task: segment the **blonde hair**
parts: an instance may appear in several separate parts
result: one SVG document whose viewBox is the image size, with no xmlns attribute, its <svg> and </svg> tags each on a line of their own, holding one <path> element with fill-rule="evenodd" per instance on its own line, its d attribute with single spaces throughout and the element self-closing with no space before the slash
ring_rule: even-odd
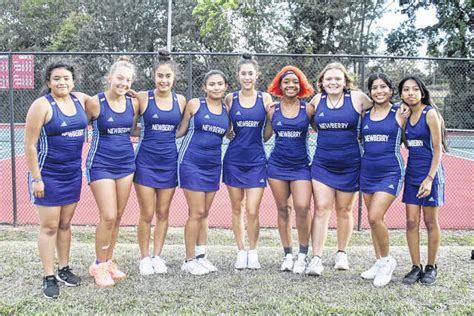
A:
<svg viewBox="0 0 474 316">
<path fill-rule="evenodd" d="M 318 77 L 317 84 L 318 92 L 320 93 L 324 91 L 325 91 L 323 86 L 322 83 L 325 73 L 329 70 L 335 69 L 336 70 L 340 70 L 344 75 L 345 81 L 346 83 L 344 87 L 344 90 L 352 90 L 356 89 L 356 86 L 353 78 L 342 64 L 338 62 L 333 62 L 328 64 L 327 64 L 320 73 Z"/>
<path fill-rule="evenodd" d="M 110 68 L 107 77 L 111 77 L 119 66 L 123 66 L 128 68 L 133 71 L 132 80 L 135 80 L 136 76 L 136 72 L 135 67 L 130 61 L 130 58 L 126 56 L 120 56 L 116 61 Z"/>
</svg>

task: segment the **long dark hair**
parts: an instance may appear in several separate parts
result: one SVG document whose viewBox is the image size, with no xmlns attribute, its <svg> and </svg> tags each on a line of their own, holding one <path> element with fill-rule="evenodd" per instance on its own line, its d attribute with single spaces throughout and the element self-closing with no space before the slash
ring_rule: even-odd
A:
<svg viewBox="0 0 474 316">
<path fill-rule="evenodd" d="M 447 138 L 445 123 L 438 106 L 433 102 L 430 96 L 430 93 L 426 86 L 420 78 L 414 75 L 408 75 L 401 80 L 398 86 L 398 91 L 401 98 L 403 87 L 406 81 L 411 80 L 415 81 L 417 85 L 421 91 L 421 97 L 422 95 L 421 102 L 423 104 L 428 105 L 434 108 L 440 120 L 441 126 L 441 136 L 442 146 L 443 152 L 448 152 L 449 148 Z"/>
<path fill-rule="evenodd" d="M 73 81 L 75 81 L 77 76 L 75 66 L 72 62 L 64 60 L 51 60 L 46 66 L 44 71 L 43 82 L 43 86 L 40 92 L 40 96 L 43 96 L 50 93 L 52 91 L 51 90 L 48 86 L 48 84 L 51 79 L 51 75 L 54 69 L 63 68 L 71 72 Z"/>
</svg>

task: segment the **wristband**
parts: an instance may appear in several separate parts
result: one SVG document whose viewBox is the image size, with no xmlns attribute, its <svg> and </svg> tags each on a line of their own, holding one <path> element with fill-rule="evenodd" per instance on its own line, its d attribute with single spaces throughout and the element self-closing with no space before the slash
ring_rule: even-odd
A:
<svg viewBox="0 0 474 316">
<path fill-rule="evenodd" d="M 32 179 L 31 182 L 34 183 L 42 182 L 42 179 L 40 178 L 36 179 Z"/>
<path fill-rule="evenodd" d="M 434 178 L 430 175 L 428 173 L 427 178 L 428 178 L 432 181 L 434 181 Z"/>
</svg>

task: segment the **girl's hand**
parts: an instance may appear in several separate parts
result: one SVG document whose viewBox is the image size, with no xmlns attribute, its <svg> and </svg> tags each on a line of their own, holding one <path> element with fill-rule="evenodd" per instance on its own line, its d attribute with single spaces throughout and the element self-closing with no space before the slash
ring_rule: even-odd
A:
<svg viewBox="0 0 474 316">
<path fill-rule="evenodd" d="M 409 118 L 411 114 L 411 110 L 410 110 L 409 106 L 408 106 L 403 102 L 401 102 L 400 105 L 401 117 L 406 120 L 407 119 Z"/>
<path fill-rule="evenodd" d="M 232 128 L 231 130 L 226 133 L 226 138 L 230 140 L 233 140 L 235 136 L 235 134 Z"/>
<path fill-rule="evenodd" d="M 419 198 L 424 198 L 430 195 L 431 193 L 433 183 L 433 179 L 430 177 L 426 177 L 420 186 L 416 197 Z"/>
<path fill-rule="evenodd" d="M 134 98 L 136 98 L 138 96 L 138 92 L 132 89 L 129 89 L 126 94 L 131 97 Z"/>
<path fill-rule="evenodd" d="M 32 181 L 32 188 L 34 197 L 39 198 L 43 198 L 44 196 L 44 184 L 42 180 Z"/>
</svg>

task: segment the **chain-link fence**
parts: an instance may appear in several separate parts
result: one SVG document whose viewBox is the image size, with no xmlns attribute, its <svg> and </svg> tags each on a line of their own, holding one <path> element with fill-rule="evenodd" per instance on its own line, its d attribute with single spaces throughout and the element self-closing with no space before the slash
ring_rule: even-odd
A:
<svg viewBox="0 0 474 316">
<path fill-rule="evenodd" d="M 446 204 L 440 211 L 440 221 L 443 228 L 474 229 L 474 212 L 472 191 L 474 180 L 474 96 L 473 81 L 474 59 L 414 58 L 379 56 L 256 54 L 261 73 L 258 82 L 259 90 L 264 90 L 273 77 L 284 65 L 291 64 L 300 67 L 315 85 L 320 70 L 329 62 L 338 61 L 344 64 L 353 75 L 361 90 L 366 91 L 366 78 L 373 72 L 386 72 L 396 84 L 407 74 L 415 74 L 421 77 L 427 85 L 434 101 L 440 108 L 448 127 L 451 150 L 443 159 L 446 171 Z M 27 169 L 23 146 L 25 117 L 30 105 L 39 95 L 42 85 L 43 69 L 50 59 L 71 59 L 81 68 L 75 90 L 93 95 L 105 89 L 105 76 L 111 64 L 121 55 L 128 55 L 137 68 L 137 79 L 132 86 L 136 91 L 147 90 L 154 88 L 152 68 L 156 58 L 155 53 L 0 53 L 0 118 L 1 170 L 2 198 L 0 202 L 0 222 L 14 225 L 37 223 L 35 208 L 28 199 Z M 239 89 L 236 73 L 236 63 L 241 58 L 239 54 L 185 52 L 172 54 L 179 65 L 179 70 L 175 90 L 189 98 L 202 95 L 203 77 L 209 69 L 220 69 L 229 76 L 230 91 Z M 209 221 L 211 227 L 231 227 L 231 208 L 227 191 L 222 183 L 211 209 Z M 94 224 L 98 222 L 98 210 L 91 191 L 84 180 L 81 198 L 73 220 L 73 224 Z M 269 188 L 266 188 L 260 210 L 261 226 L 276 227 L 277 211 Z M 187 205 L 182 191 L 177 188 L 170 211 L 170 224 L 176 226 L 183 225 L 187 217 Z M 399 197 L 386 215 L 387 223 L 390 228 L 405 228 L 404 208 Z M 134 225 L 138 222 L 139 206 L 133 189 L 122 220 L 122 225 Z M 358 227 L 368 228 L 366 207 L 354 207 L 354 214 Z M 309 141 L 310 153 L 314 153 L 314 134 Z M 84 157 L 90 145 L 88 137 L 84 147 Z M 329 224 L 335 226 L 334 215 Z M 271 139 L 266 148 L 271 147 Z M 224 151 L 228 144 L 224 141 Z"/>
</svg>

